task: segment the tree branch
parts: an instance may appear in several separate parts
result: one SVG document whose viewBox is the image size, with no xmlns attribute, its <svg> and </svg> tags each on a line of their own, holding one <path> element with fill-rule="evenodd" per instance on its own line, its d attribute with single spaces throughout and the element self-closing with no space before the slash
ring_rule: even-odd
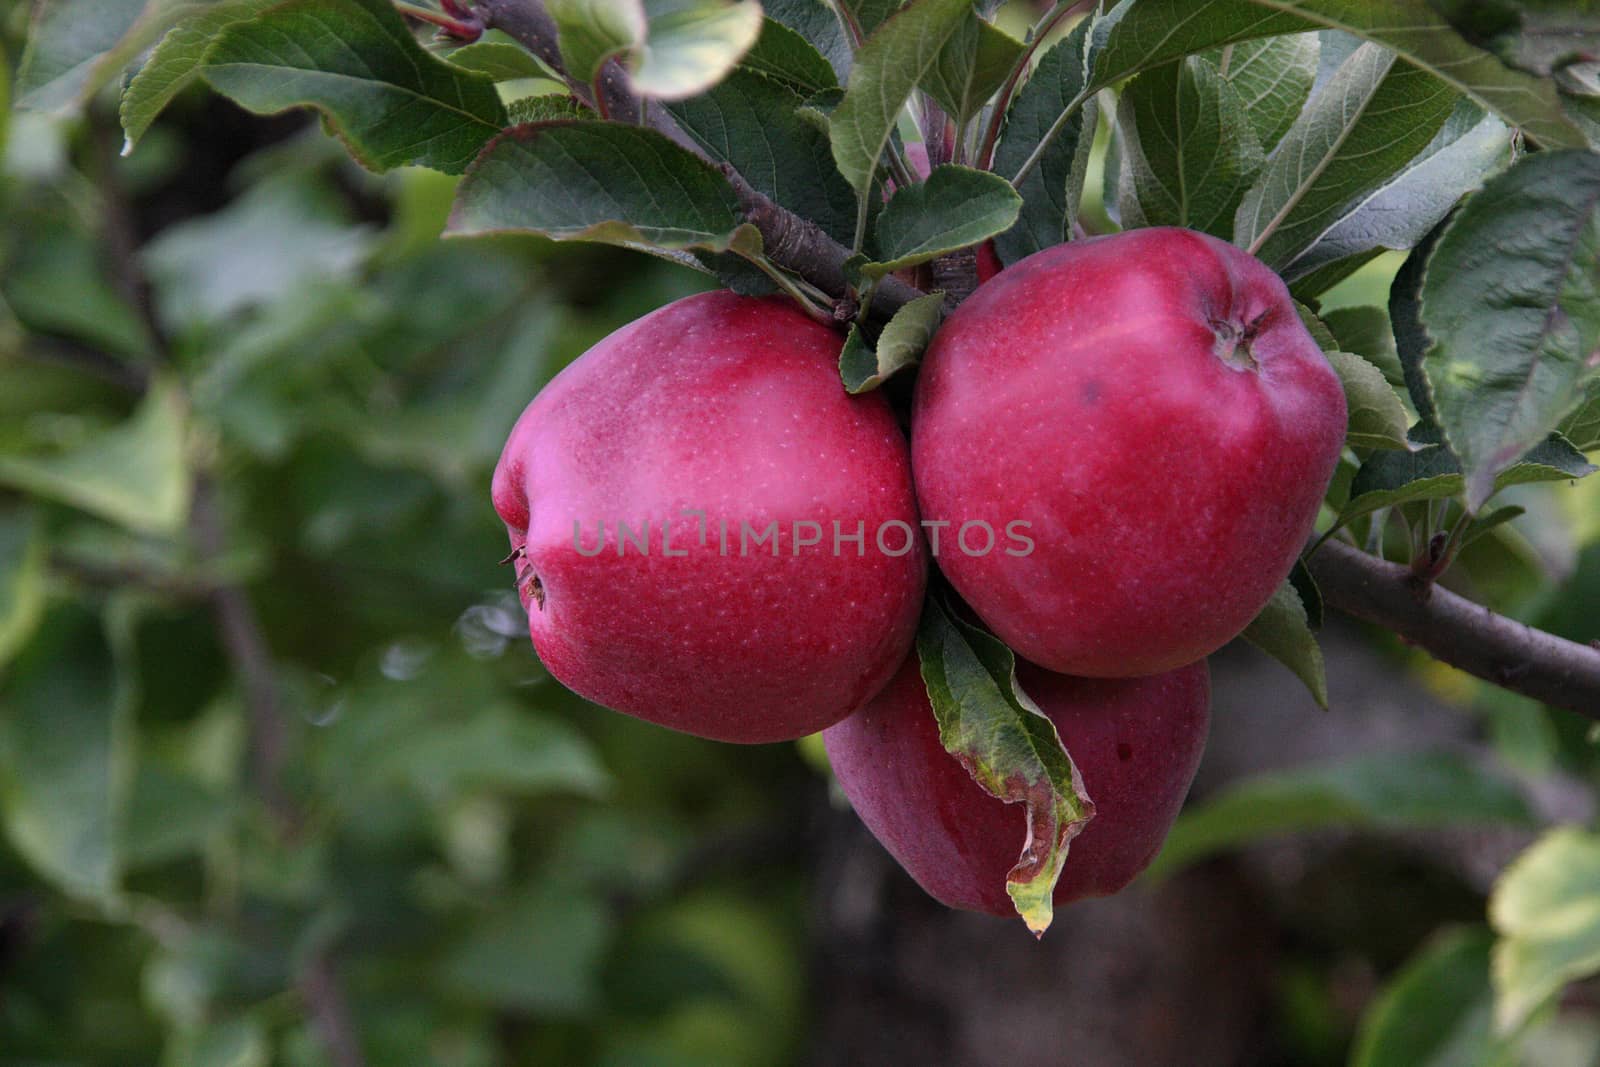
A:
<svg viewBox="0 0 1600 1067">
<path fill-rule="evenodd" d="M 1405 566 L 1385 561 L 1341 542 L 1330 539 L 1306 561 L 1327 603 L 1345 613 L 1387 628 L 1435 658 L 1503 688 L 1600 721 L 1600 649 L 1564 639 L 1500 615 L 1483 606 L 1435 585 L 1419 587 Z"/>
</svg>

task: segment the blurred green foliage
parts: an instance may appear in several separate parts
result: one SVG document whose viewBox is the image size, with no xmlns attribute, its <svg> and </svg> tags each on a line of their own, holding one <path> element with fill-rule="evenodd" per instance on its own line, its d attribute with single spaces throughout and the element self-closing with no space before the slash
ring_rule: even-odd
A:
<svg viewBox="0 0 1600 1067">
<path fill-rule="evenodd" d="M 376 178 L 353 167 L 333 142 L 294 123 L 252 124 L 193 100 L 128 158 L 115 156 L 106 114 L 79 123 L 16 115 L 0 199 L 0 798 L 0 1062 L 209 1066 L 330 1062 L 317 1006 L 324 970 L 335 973 L 371 1064 L 786 1062 L 801 1034 L 804 902 L 795 864 L 782 856 L 770 870 L 722 864 L 714 843 L 760 825 L 783 831 L 818 781 L 790 748 L 736 752 L 590 709 L 546 676 L 529 647 L 486 489 L 506 429 L 545 379 L 611 329 L 703 284 L 695 274 L 633 254 L 519 239 L 439 242 L 454 180 L 416 169 Z"/>
</svg>

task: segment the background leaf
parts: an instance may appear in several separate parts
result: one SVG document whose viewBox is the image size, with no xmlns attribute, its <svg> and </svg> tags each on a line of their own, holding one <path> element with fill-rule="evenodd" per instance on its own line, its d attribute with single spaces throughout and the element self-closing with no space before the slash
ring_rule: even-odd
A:
<svg viewBox="0 0 1600 1067">
<path fill-rule="evenodd" d="M 187 410 L 181 392 L 170 382 L 153 385 L 138 410 L 128 421 L 92 436 L 74 448 L 53 454 L 0 452 L 0 483 L 71 505 L 142 532 L 176 533 L 187 519 L 191 484 L 185 448 Z"/>
<path fill-rule="evenodd" d="M 109 634 L 92 616 L 66 609 L 53 613 L 40 639 L 15 661 L 0 692 L 0 803 L 0 822 L 14 847 L 38 870 L 70 894 L 110 906 L 120 892 L 122 824 L 131 783 L 133 740 L 129 733 L 130 687 L 125 660 L 126 630 L 116 623 Z"/>
<path fill-rule="evenodd" d="M 1493 955 L 1493 977 L 1496 995 L 1495 1018 L 1501 1033 L 1517 1028 L 1568 982 L 1600 971 L 1600 849 L 1600 839 L 1573 826 L 1549 831 L 1504 871 L 1490 899 L 1489 918 L 1498 936 Z"/>
<path fill-rule="evenodd" d="M 91 95 L 139 53 L 164 27 L 168 7 L 181 9 L 182 5 L 153 3 L 148 0 L 43 0 L 34 6 L 34 18 L 17 73 L 16 103 L 17 107 L 51 112 L 81 107 Z"/>
<path fill-rule="evenodd" d="M 1585 381 L 1600 376 L 1600 196 L 1600 157 L 1580 150 L 1531 155 L 1474 196 L 1448 224 L 1429 262 L 1421 297 L 1421 316 L 1434 342 L 1423 359 L 1440 427 L 1464 466 L 1469 504 L 1475 509 L 1489 494 L 1496 475 L 1558 426 Z"/>
<path fill-rule="evenodd" d="M 1489 974 L 1492 938 L 1485 929 L 1468 928 L 1446 931 L 1432 939 L 1383 987 L 1364 1016 L 1350 1067 L 1453 1067 L 1467 1064 L 1496 1065 L 1512 1063 L 1511 1049 L 1492 1032 L 1492 992 Z"/>
<path fill-rule="evenodd" d="M 1378 829 L 1505 823 L 1526 826 L 1531 818 L 1523 798 L 1511 784 L 1456 754 L 1440 751 L 1372 754 L 1344 762 L 1263 774 L 1237 784 L 1181 815 L 1150 871 L 1153 878 L 1161 878 L 1208 855 L 1274 835 L 1333 826 Z"/>
</svg>

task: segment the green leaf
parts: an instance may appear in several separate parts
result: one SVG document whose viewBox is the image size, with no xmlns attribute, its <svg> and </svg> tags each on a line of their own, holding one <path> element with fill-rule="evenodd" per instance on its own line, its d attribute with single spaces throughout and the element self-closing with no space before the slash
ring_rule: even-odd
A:
<svg viewBox="0 0 1600 1067">
<path fill-rule="evenodd" d="M 450 173 L 461 173 L 483 145 L 505 125 L 506 115 L 492 78 L 457 68 L 423 50 L 393 6 L 383 0 L 288 0 L 249 20 L 228 26 L 206 56 L 202 72 L 212 86 L 253 112 L 275 113 L 302 106 L 315 107 L 357 160 L 376 172 L 415 163 Z"/>
<path fill-rule="evenodd" d="M 1277 589 L 1268 603 L 1244 631 L 1241 636 L 1286 666 L 1305 684 L 1321 707 L 1328 708 L 1328 697 L 1323 655 L 1310 627 L 1306 609 L 1294 585 L 1287 578 Z"/>
<path fill-rule="evenodd" d="M 402 785 L 442 800 L 470 791 L 491 789 L 529 797 L 552 792 L 597 797 L 607 792 L 612 782 L 591 743 L 564 722 L 496 705 L 466 716 L 441 716 L 390 738 L 361 765 L 362 781 L 379 785 Z"/>
<path fill-rule="evenodd" d="M 1589 382 L 1586 396 L 1575 410 L 1563 420 L 1558 432 L 1569 439 L 1579 451 L 1588 452 L 1600 447 L 1600 379 Z"/>
<path fill-rule="evenodd" d="M 1449 930 L 1436 935 L 1391 978 L 1366 1009 L 1355 1042 L 1350 1067 L 1509 1067 L 1514 1061 L 1509 1047 L 1492 1032 L 1493 992 L 1490 983 L 1490 952 L 1492 939 L 1487 930 L 1475 927 Z"/>
<path fill-rule="evenodd" d="M 1493 57 L 1463 41 L 1431 6 L 1430 0 L 1386 0 L 1381 4 L 1363 0 L 1236 0 L 1240 4 L 1294 14 L 1317 27 L 1343 31 L 1385 46 L 1412 64 L 1432 74 L 1502 118 L 1507 124 L 1520 127 L 1546 147 L 1576 147 L 1584 144 L 1582 132 L 1563 112 L 1560 98 L 1551 83 L 1505 67 Z M 1219 0 L 1220 6 L 1233 9 L 1237 3 Z M 1213 5 L 1198 4 L 1192 9 L 1204 9 Z M 1166 3 L 1178 3 L 1182 0 L 1162 0 Z"/>
<path fill-rule="evenodd" d="M 160 381 L 151 387 L 139 408 L 129 420 L 96 435 L 66 451 L 43 455 L 0 453 L 0 484 L 74 506 L 134 529 L 151 533 L 176 534 L 187 520 L 191 481 L 185 449 L 187 408 L 179 387 Z"/>
<path fill-rule="evenodd" d="M 1397 389 L 1405 388 L 1404 374 L 1399 358 L 1388 314 L 1383 308 L 1367 305 L 1336 308 L 1322 313 L 1321 319 L 1335 340 L 1335 349 L 1356 354 L 1378 367 L 1388 382 Z"/>
<path fill-rule="evenodd" d="M 254 1019 L 242 1017 L 203 1024 L 191 1030 L 180 1031 L 168 1045 L 162 1067 L 269 1067 L 272 1061 L 271 1046 L 264 1026 Z"/>
<path fill-rule="evenodd" d="M 1229 44 L 1204 56 L 1218 68 L 1218 74 L 1234 88 L 1260 147 L 1267 153 L 1281 139 L 1299 115 L 1310 93 L 1317 71 L 1321 35 L 1314 33 L 1297 33 Z"/>
<path fill-rule="evenodd" d="M 1029 930 L 1040 937 L 1053 919 L 1052 895 L 1073 838 L 1093 816 L 1094 806 L 1053 724 L 1016 683 L 1014 654 L 998 639 L 955 618 L 935 595 L 927 598 L 916 642 L 922 674 L 939 727 L 941 743 L 985 790 L 1004 801 L 1024 805 L 1027 831 L 1023 853 L 1007 877 L 1007 890 Z"/>
<path fill-rule="evenodd" d="M 1545 78 L 1565 67 L 1600 57 L 1600 7 L 1591 0 L 1453 0 L 1431 0 L 1431 4 L 1467 41 L 1498 56 L 1507 65 Z"/>
<path fill-rule="evenodd" d="M 1437 427 L 1419 423 L 1407 435 L 1419 447 L 1415 452 L 1377 451 L 1364 461 L 1351 486 L 1349 502 L 1339 517 L 1342 524 L 1381 508 L 1412 501 L 1446 499 L 1461 495 L 1465 485 L 1458 459 L 1441 443 Z M 1546 481 L 1572 480 L 1584 477 L 1597 470 L 1565 439 L 1553 434 L 1495 477 L 1493 491 L 1512 485 Z"/>
<path fill-rule="evenodd" d="M 204 329 L 315 287 L 325 290 L 354 277 L 376 244 L 376 233 L 369 228 L 352 225 L 344 197 L 316 180 L 287 174 L 261 181 L 221 210 L 169 226 L 142 250 L 146 269 L 155 287 L 162 319 L 171 329 Z"/>
<path fill-rule="evenodd" d="M 1448 223 L 1430 259 L 1421 292 L 1421 317 L 1433 342 L 1422 359 L 1440 427 L 1466 470 L 1468 505 L 1475 508 L 1491 493 L 1496 475 L 1559 425 L 1586 381 L 1600 376 L 1600 155 L 1580 151 L 1535 153 L 1487 184 Z"/>
<path fill-rule="evenodd" d="M 88 232 L 84 221 L 70 215 L 49 215 L 33 220 L 13 219 L 13 225 L 21 239 L 7 249 L 6 269 L 0 279 L 6 300 L 21 323 L 33 331 L 77 338 L 115 357 L 147 357 L 151 349 L 146 324 L 106 275 L 107 255 L 98 237 Z M 64 293 L 72 293 L 72 299 L 61 299 Z"/>
<path fill-rule="evenodd" d="M 836 83 L 847 79 L 853 64 L 854 47 L 847 37 L 838 17 L 830 5 L 822 0 L 765 0 L 763 6 L 767 16 L 813 46 L 824 58 L 835 73 Z M 752 53 L 762 50 L 762 43 L 759 39 Z"/>
<path fill-rule="evenodd" d="M 459 68 L 488 76 L 497 82 L 534 78 L 550 78 L 552 74 L 535 56 L 524 48 L 507 41 L 481 40 L 453 50 L 445 55 L 449 63 Z"/>
<path fill-rule="evenodd" d="M 253 18 L 279 0 L 226 0 L 194 11 L 176 23 L 161 39 L 124 89 L 120 104 L 120 118 L 125 138 L 124 154 L 128 153 L 172 100 L 197 80 L 207 52 L 214 41 L 231 25 Z"/>
<path fill-rule="evenodd" d="M 562 62 L 571 77 L 586 84 L 593 82 L 607 59 L 631 51 L 643 44 L 648 30 L 648 21 L 642 0 L 546 0 L 545 8 L 558 29 Z"/>
<path fill-rule="evenodd" d="M 110 905 L 119 893 L 122 865 L 120 842 L 134 759 L 134 739 L 130 722 L 132 692 L 127 627 L 114 617 L 109 626 L 73 608 L 52 613 L 41 634 L 13 664 L 0 696 L 0 821 L 17 853 L 39 873 L 69 894 Z"/>
<path fill-rule="evenodd" d="M 1314 24 L 1290 11 L 1275 11 L 1273 7 L 1294 8 L 1294 3 L 1259 4 L 1238 0 L 1122 0 L 1094 25 L 1091 47 L 1093 73 L 1087 88 L 1090 93 L 1132 75 L 1193 53 L 1246 40 L 1288 34 L 1314 28 Z"/>
<path fill-rule="evenodd" d="M 1493 952 L 1493 980 L 1496 994 L 1495 1019 L 1501 1033 L 1517 1029 L 1568 982 L 1600 972 L 1600 837 L 1575 827 L 1560 827 L 1547 833 L 1503 871 L 1489 901 L 1489 919 L 1499 938 Z"/>
<path fill-rule="evenodd" d="M 461 183 L 446 235 L 463 236 L 502 232 L 534 232 L 558 240 L 587 240 L 633 247 L 722 251 L 760 238 L 750 226 L 739 224 L 734 194 L 723 176 L 712 166 L 653 130 L 607 122 L 563 121 L 513 128 L 486 148 Z"/>
<path fill-rule="evenodd" d="M 1458 753 L 1442 751 L 1383 752 L 1336 763 L 1306 766 L 1257 776 L 1232 785 L 1180 816 L 1151 869 L 1151 877 L 1163 878 L 1207 856 L 1265 838 L 1329 827 L 1382 830 L 1484 824 L 1528 825 L 1533 821 L 1521 793 L 1511 784 Z"/>
<path fill-rule="evenodd" d="M 443 962 L 439 976 L 445 984 L 471 997 L 542 1015 L 568 1017 L 584 1013 L 600 1002 L 599 973 L 611 935 L 611 921 L 603 901 L 589 891 L 546 881 L 509 902 L 479 922 Z"/>
<path fill-rule="evenodd" d="M 1325 354 L 1339 377 L 1345 392 L 1348 416 L 1347 441 L 1353 447 L 1409 450 L 1413 447 L 1407 436 L 1409 420 L 1401 400 L 1378 367 L 1358 355 L 1341 351 L 1330 351 Z"/>
<path fill-rule="evenodd" d="M 515 125 L 522 125 L 568 119 L 592 118 L 595 113 L 572 96 L 564 93 L 553 93 L 522 97 L 507 103 L 508 120 Z"/>
<path fill-rule="evenodd" d="M 30 638 L 42 618 L 46 599 L 45 580 L 46 541 L 37 509 L 26 505 L 0 506 L 0 669 L 4 666 Z"/>
<path fill-rule="evenodd" d="M 849 243 L 855 227 L 856 203 L 854 193 L 835 169 L 826 133 L 797 115 L 804 100 L 783 83 L 741 68 L 703 95 L 665 105 L 676 122 L 712 159 L 728 162 L 760 193 L 816 224 L 838 241 Z"/>
<path fill-rule="evenodd" d="M 786 25 L 769 18 L 764 21 L 760 35 L 741 61 L 742 67 L 780 82 L 803 98 L 838 87 L 838 78 L 829 62 L 808 39 Z"/>
<path fill-rule="evenodd" d="M 1427 263 L 1446 224 L 1440 223 L 1417 244 L 1396 273 L 1389 292 L 1388 310 L 1405 386 L 1420 419 L 1427 424 L 1435 421 L 1434 406 L 1423 364 L 1424 357 L 1432 341 L 1421 319 L 1421 293 Z"/>
<path fill-rule="evenodd" d="M 42 0 L 37 4 L 17 74 L 16 107 L 44 111 L 67 111 L 81 108 L 96 91 L 112 79 L 162 31 L 174 14 L 185 9 L 182 4 L 152 0 Z"/>
<path fill-rule="evenodd" d="M 995 239 L 996 253 L 1006 265 L 1069 239 L 1076 218 L 1098 114 L 1096 102 L 1090 96 L 1084 106 L 1071 112 L 1060 132 L 1045 149 L 1037 164 L 1016 188 L 1024 201 L 1018 223 Z M 1002 137 L 995 152 L 994 171 L 1014 175 L 1059 117 L 1080 97 L 1085 81 L 1085 53 L 1091 20 L 1085 19 L 1040 59 L 1034 72 L 1012 99 Z"/>
<path fill-rule="evenodd" d="M 1485 115 L 1474 102 L 1462 97 L 1451 116 L 1432 141 L 1389 178 L 1335 213 L 1323 231 L 1283 266 L 1284 277 L 1298 281 L 1330 265 L 1382 249 L 1409 250 L 1443 219 L 1461 198 L 1479 187 L 1488 176 L 1506 166 L 1511 158 L 1512 134 L 1497 117 Z"/>
<path fill-rule="evenodd" d="M 935 167 L 925 181 L 898 189 L 877 218 L 876 233 L 880 262 L 864 264 L 861 272 L 867 277 L 881 276 L 978 243 L 1008 229 L 1017 219 L 1022 200 L 1006 180 L 994 173 L 953 165 Z"/>
<path fill-rule="evenodd" d="M 868 347 L 857 327 L 852 326 L 840 355 L 839 368 L 847 393 L 860 394 L 876 388 L 896 372 L 917 362 L 931 340 L 943 316 L 944 294 L 936 293 L 910 301 L 896 312 L 879 336 L 875 348 Z"/>
<path fill-rule="evenodd" d="M 959 30 L 972 0 L 919 0 L 884 23 L 858 52 L 843 99 L 831 116 L 831 146 L 838 169 L 860 198 L 871 192 L 880 158 L 897 123 L 902 108 L 914 89 L 930 73 L 947 41 Z"/>
<path fill-rule="evenodd" d="M 1236 215 L 1234 241 L 1277 270 L 1291 264 L 1358 202 L 1399 170 L 1434 138 L 1455 106 L 1457 95 L 1448 85 L 1369 43 L 1350 56 L 1315 95 L 1267 161 L 1255 185 L 1246 193 Z"/>
<path fill-rule="evenodd" d="M 185 774 L 179 774 L 156 765 L 139 766 L 128 804 L 124 842 L 127 865 L 132 868 L 166 862 L 179 857 L 200 852 L 212 838 L 239 814 L 241 806 L 233 795 L 221 793 Z"/>
<path fill-rule="evenodd" d="M 922 87 L 960 127 L 981 110 L 984 105 L 1001 87 L 1023 52 L 1023 44 L 984 19 L 970 9 L 963 21 L 941 50 L 935 64 L 922 81 Z"/>
<path fill-rule="evenodd" d="M 645 41 L 630 69 L 631 87 L 642 96 L 671 100 L 687 98 L 710 88 L 727 75 L 757 40 L 763 24 L 761 5 L 751 0 L 729 3 L 718 0 L 704 0 L 686 7 L 673 7 L 657 17 L 653 12 Z"/>
<path fill-rule="evenodd" d="M 1226 239 L 1232 237 L 1234 212 L 1263 164 L 1263 154 L 1240 97 L 1209 62 L 1195 56 L 1144 71 L 1120 93 L 1117 120 L 1123 154 L 1119 174 L 1118 206 L 1124 227 L 1171 225 L 1198 230 Z"/>
</svg>

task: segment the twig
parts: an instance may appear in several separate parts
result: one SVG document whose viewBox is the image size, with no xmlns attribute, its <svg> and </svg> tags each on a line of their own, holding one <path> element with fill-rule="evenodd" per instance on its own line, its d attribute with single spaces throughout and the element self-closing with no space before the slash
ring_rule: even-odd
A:
<svg viewBox="0 0 1600 1067">
<path fill-rule="evenodd" d="M 298 985 L 324 1044 L 337 1067 L 364 1067 L 365 1059 L 355 1031 L 350 1022 L 351 1016 L 334 960 L 328 949 L 324 948 L 312 954 L 299 976 Z"/>
<path fill-rule="evenodd" d="M 1307 564 L 1327 603 L 1345 613 L 1387 628 L 1441 661 L 1511 691 L 1600 721 L 1600 649 L 1564 639 L 1503 616 L 1439 586 L 1433 586 L 1419 596 L 1410 568 L 1374 557 L 1340 541 L 1330 539 L 1308 558 Z"/>
</svg>

